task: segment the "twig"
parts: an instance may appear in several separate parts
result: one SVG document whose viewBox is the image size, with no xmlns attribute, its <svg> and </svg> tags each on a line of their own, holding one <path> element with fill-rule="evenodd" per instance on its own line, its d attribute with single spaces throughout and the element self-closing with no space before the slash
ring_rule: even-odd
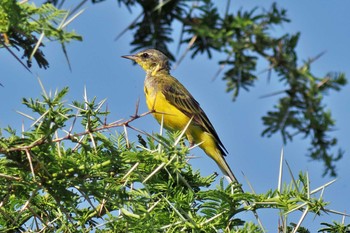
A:
<svg viewBox="0 0 350 233">
<path fill-rule="evenodd" d="M 113 128 L 125 126 L 130 128 L 136 131 L 146 135 L 151 137 L 151 135 L 143 131 L 129 125 L 129 123 L 130 123 L 139 118 L 142 117 L 146 116 L 152 113 L 154 113 L 154 111 L 149 111 L 141 114 L 137 116 L 133 116 L 131 117 L 127 120 L 123 121 L 119 120 L 109 124 L 105 125 L 103 125 L 94 129 L 86 129 L 84 132 L 72 134 L 69 131 L 66 136 L 58 138 L 53 139 L 52 141 L 53 143 L 71 139 L 74 135 L 74 137 L 79 137 L 87 135 L 96 132 L 98 132 Z M 47 142 L 47 141 L 46 137 L 42 137 L 37 140 L 33 142 L 29 145 L 4 149 L 5 148 L 0 148 L 0 153 L 4 153 L 6 154 L 9 152 L 30 150 L 35 147 L 43 144 Z M 78 143 L 82 142 L 81 141 L 80 139 Z M 72 130 L 72 127 L 69 129 Z M 42 118 L 41 116 L 40 119 Z M 76 118 L 74 121 L 75 122 Z"/>
<path fill-rule="evenodd" d="M 27 158 L 29 162 L 30 168 L 33 176 L 33 180 L 36 181 L 34 170 L 32 162 L 31 157 L 29 150 L 30 149 L 26 149 L 25 151 L 27 156 Z"/>
</svg>

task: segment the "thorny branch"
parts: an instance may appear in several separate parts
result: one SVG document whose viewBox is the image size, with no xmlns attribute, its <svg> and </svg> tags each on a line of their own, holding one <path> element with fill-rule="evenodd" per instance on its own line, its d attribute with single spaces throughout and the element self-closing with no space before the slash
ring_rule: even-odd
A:
<svg viewBox="0 0 350 233">
<path fill-rule="evenodd" d="M 120 127 L 127 127 L 132 129 L 143 134 L 150 136 L 150 135 L 145 132 L 130 125 L 130 123 L 134 121 L 139 118 L 146 116 L 150 114 L 155 113 L 154 109 L 153 111 L 148 111 L 141 114 L 136 113 L 128 119 L 124 121 L 120 120 L 107 124 L 105 124 L 100 127 L 99 127 L 92 129 L 88 129 L 83 132 L 77 133 L 72 134 L 71 132 L 73 127 L 72 126 L 66 136 L 58 138 L 52 140 L 53 143 L 59 142 L 77 137 L 88 135 L 95 132 L 98 132 L 113 128 Z M 43 137 L 30 144 L 31 145 L 10 148 L 6 149 L 2 148 L 0 148 L 0 153 L 5 153 L 17 151 L 28 151 L 34 147 L 41 145 L 46 143 L 46 139 L 44 135 Z M 74 119 L 74 123 L 76 121 L 77 115 Z"/>
</svg>

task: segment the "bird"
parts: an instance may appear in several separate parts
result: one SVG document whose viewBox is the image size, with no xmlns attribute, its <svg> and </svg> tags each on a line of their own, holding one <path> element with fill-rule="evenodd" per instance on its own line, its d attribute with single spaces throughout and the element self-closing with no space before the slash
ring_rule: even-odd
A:
<svg viewBox="0 0 350 233">
<path fill-rule="evenodd" d="M 170 67 L 168 57 L 158 50 L 154 49 L 147 49 L 132 55 L 125 55 L 121 57 L 132 60 L 142 67 L 146 74 L 144 82 L 144 91 L 147 105 L 152 114 L 159 123 L 163 123 L 164 128 L 171 131 L 180 131 L 188 127 L 185 132 L 186 137 L 191 145 L 198 144 L 201 149 L 210 157 L 214 160 L 229 182 L 234 182 L 239 183 L 225 159 L 225 157 L 228 153 L 212 124 L 200 105 L 187 89 L 174 77 L 170 73 Z"/>
</svg>

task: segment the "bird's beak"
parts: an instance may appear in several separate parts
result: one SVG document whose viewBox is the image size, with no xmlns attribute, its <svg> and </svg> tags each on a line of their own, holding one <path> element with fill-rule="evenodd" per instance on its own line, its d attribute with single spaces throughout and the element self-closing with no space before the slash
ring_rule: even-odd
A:
<svg viewBox="0 0 350 233">
<path fill-rule="evenodd" d="M 137 57 L 136 55 L 125 55 L 120 57 L 128 59 L 135 61 Z"/>
</svg>

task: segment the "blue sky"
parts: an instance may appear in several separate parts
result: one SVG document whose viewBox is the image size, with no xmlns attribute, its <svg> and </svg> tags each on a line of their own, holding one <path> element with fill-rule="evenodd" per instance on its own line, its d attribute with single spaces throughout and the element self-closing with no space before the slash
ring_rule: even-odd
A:
<svg viewBox="0 0 350 233">
<path fill-rule="evenodd" d="M 17 110 L 29 113 L 21 103 L 22 97 L 39 97 L 40 87 L 36 78 L 40 77 L 46 89 L 56 90 L 68 86 L 70 91 L 66 99 L 68 103 L 74 100 L 82 100 L 85 85 L 90 99 L 95 96 L 100 100 L 107 98 L 108 105 L 110 112 L 109 121 L 127 118 L 134 113 L 136 101 L 140 98 L 140 112 L 148 111 L 144 101 L 143 88 L 144 70 L 119 56 L 130 54 L 132 33 L 128 32 L 115 43 L 114 39 L 139 13 L 136 9 L 132 16 L 124 9 L 119 8 L 117 1 L 107 1 L 93 6 L 89 4 L 85 5 L 85 12 L 69 26 L 84 37 L 84 42 L 72 42 L 67 47 L 72 67 L 72 73 L 68 68 L 59 44 L 46 41 L 45 54 L 50 63 L 49 70 L 41 70 L 35 65 L 31 68 L 33 75 L 26 71 L 5 50 L 1 50 L 0 63 L 0 82 L 5 86 L 0 88 L 0 105 L 2 109 L 0 116 L 0 127 L 12 126 L 20 130 L 24 118 L 15 112 Z M 259 74 L 260 79 L 248 93 L 242 91 L 236 102 L 232 102 L 230 94 L 225 93 L 225 83 L 219 78 L 211 81 L 218 68 L 217 61 L 222 57 L 217 53 L 211 61 L 205 56 L 199 56 L 194 60 L 187 58 L 171 73 L 184 84 L 202 106 L 213 124 L 229 153 L 227 160 L 246 190 L 250 190 L 241 174 L 243 170 L 256 192 L 261 193 L 277 187 L 278 168 L 280 152 L 283 144 L 279 134 L 269 138 L 260 138 L 263 128 L 261 118 L 275 104 L 278 97 L 260 99 L 262 95 L 284 89 L 274 75 L 268 83 L 266 74 Z M 275 34 L 301 32 L 301 36 L 297 51 L 300 62 L 325 51 L 327 53 L 312 65 L 312 70 L 321 77 L 329 71 L 340 71 L 350 75 L 349 57 L 350 49 L 348 43 L 350 36 L 348 10 L 350 6 L 350 1 L 313 1 L 280 1 L 278 5 L 287 8 L 291 23 L 275 29 Z M 349 155 L 350 109 L 349 105 L 350 89 L 349 84 L 339 93 L 333 93 L 325 99 L 325 103 L 332 113 L 337 122 L 336 129 L 333 133 L 339 140 L 339 146 L 346 151 L 344 158 L 337 165 L 338 177 L 337 182 L 325 190 L 324 199 L 331 202 L 329 209 L 350 212 L 350 203 L 347 196 L 350 191 L 350 159 Z M 285 155 L 295 175 L 300 171 L 308 171 L 312 189 L 330 181 L 330 177 L 322 178 L 323 164 L 309 161 L 305 154 L 310 140 L 297 138 L 284 147 Z M 200 149 L 192 151 L 199 158 L 192 161 L 193 166 L 201 171 L 204 176 L 220 170 Z M 159 132 L 159 126 L 152 116 L 137 120 L 133 125 L 149 132 Z M 270 231 L 274 232 L 278 223 L 277 211 L 261 211 L 264 216 L 262 220 Z M 327 215 L 315 218 L 310 215 L 306 220 L 311 229 L 319 229 L 319 222 L 333 220 L 341 221 L 341 216 Z M 241 8 L 250 9 L 258 3 L 266 7 L 271 6 L 271 1 L 232 1 L 231 8 Z M 175 54 L 178 35 L 170 48 Z M 261 63 L 258 68 L 258 72 L 267 68 Z M 297 220 L 302 213 L 298 212 L 293 215 Z M 283 180 L 289 183 L 289 176 L 285 175 Z M 25 128 L 29 128 L 29 123 L 25 121 Z M 177 56 L 181 56 L 183 48 Z"/>
</svg>

